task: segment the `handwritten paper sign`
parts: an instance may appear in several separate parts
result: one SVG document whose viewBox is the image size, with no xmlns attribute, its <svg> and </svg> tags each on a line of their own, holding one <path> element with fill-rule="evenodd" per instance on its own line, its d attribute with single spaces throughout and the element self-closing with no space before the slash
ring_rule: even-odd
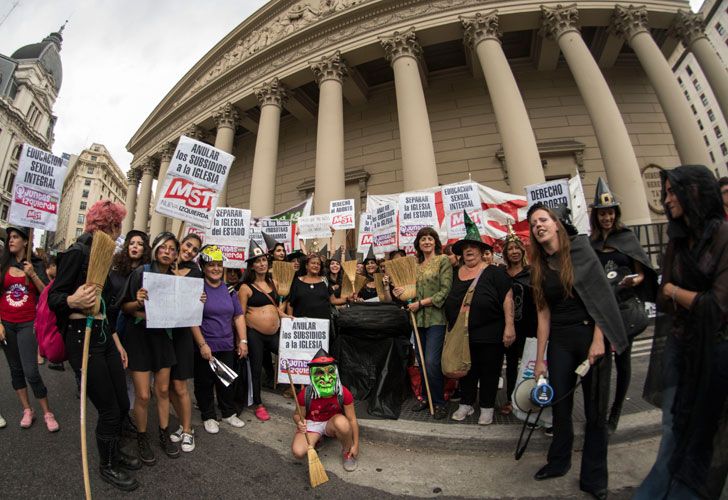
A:
<svg viewBox="0 0 728 500">
<path fill-rule="evenodd" d="M 334 230 L 349 229 L 355 228 L 355 208 L 354 199 L 346 199 L 344 200 L 336 200 L 330 202 L 331 226 Z"/>
<path fill-rule="evenodd" d="M 279 360 L 277 378 L 278 383 L 289 383 L 286 368 L 286 361 L 290 370 L 294 384 L 303 384 L 308 385 L 310 382 L 308 364 L 320 348 L 329 351 L 329 320 L 301 317 L 297 318 L 282 318 L 281 323 L 279 349 Z"/>
<path fill-rule="evenodd" d="M 235 157 L 221 150 L 199 141 L 183 136 L 181 136 L 166 175 L 156 207 L 158 213 L 207 228 L 211 226 L 220 191 L 222 190 Z"/>
<path fill-rule="evenodd" d="M 479 190 L 478 185 L 474 183 L 464 183 L 445 186 L 441 188 L 443 204 L 443 208 L 446 214 L 457 212 L 468 211 L 479 209 L 481 205 Z"/>
<path fill-rule="evenodd" d="M 7 220 L 12 224 L 51 231 L 56 231 L 62 188 L 67 171 L 68 161 L 27 144 L 23 144 L 19 160 L 17 173 L 13 184 L 11 202 Z"/>
<path fill-rule="evenodd" d="M 330 214 L 318 214 L 320 215 L 303 216 L 298 219 L 299 238 L 303 240 L 321 238 L 331 238 L 331 230 L 330 226 L 331 218 Z"/>
<path fill-rule="evenodd" d="M 194 278 L 166 275 L 157 273 L 143 272 L 143 286 L 148 292 L 149 299 L 145 301 L 146 323 L 148 328 L 171 328 L 197 326 L 201 325 L 204 304 L 200 300 L 203 290 L 204 280 L 200 278 Z"/>
</svg>

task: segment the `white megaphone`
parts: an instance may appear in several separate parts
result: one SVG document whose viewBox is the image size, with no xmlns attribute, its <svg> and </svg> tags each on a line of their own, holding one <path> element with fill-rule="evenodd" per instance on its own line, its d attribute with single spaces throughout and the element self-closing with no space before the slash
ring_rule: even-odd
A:
<svg viewBox="0 0 728 500">
<path fill-rule="evenodd" d="M 542 375 L 537 381 L 533 378 L 526 379 L 519 383 L 514 390 L 513 403 L 516 408 L 525 413 L 537 411 L 550 405 L 554 394 L 553 388 L 549 385 L 547 379 Z"/>
</svg>

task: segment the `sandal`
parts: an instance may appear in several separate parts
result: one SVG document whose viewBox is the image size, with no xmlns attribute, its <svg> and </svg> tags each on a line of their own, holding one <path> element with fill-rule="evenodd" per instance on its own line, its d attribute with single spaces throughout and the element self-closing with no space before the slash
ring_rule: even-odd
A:
<svg viewBox="0 0 728 500">
<path fill-rule="evenodd" d="M 509 402 L 504 405 L 499 409 L 500 414 L 506 416 L 511 414 L 513 410 L 513 407 L 511 402 Z"/>
</svg>

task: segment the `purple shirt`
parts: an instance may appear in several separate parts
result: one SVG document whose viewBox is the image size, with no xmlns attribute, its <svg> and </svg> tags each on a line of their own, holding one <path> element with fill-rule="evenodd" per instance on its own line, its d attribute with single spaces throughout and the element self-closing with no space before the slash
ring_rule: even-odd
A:
<svg viewBox="0 0 728 500">
<path fill-rule="evenodd" d="M 217 287 L 212 287 L 206 281 L 203 288 L 208 298 L 204 304 L 202 324 L 200 328 L 207 344 L 213 352 L 234 350 L 234 336 L 233 321 L 236 316 L 243 314 L 242 308 L 236 296 L 231 296 L 226 286 L 222 283 Z"/>
</svg>

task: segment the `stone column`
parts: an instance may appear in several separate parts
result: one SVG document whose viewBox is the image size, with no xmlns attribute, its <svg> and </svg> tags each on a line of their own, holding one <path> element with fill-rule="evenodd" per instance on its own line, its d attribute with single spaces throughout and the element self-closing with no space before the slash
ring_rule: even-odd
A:
<svg viewBox="0 0 728 500">
<path fill-rule="evenodd" d="M 524 195 L 524 186 L 546 182 L 535 138 L 524 103 L 515 79 L 502 48 L 500 40 L 499 19 L 496 10 L 483 14 L 479 13 L 469 18 L 461 18 L 465 31 L 464 42 L 476 52 L 485 77 L 503 147 L 509 183 L 514 194 Z"/>
<path fill-rule="evenodd" d="M 589 113 L 601 153 L 609 185 L 618 196 L 621 204 L 623 222 L 627 224 L 642 224 L 651 222 L 648 206 L 638 163 L 623 120 L 608 85 L 576 26 L 578 19 L 578 12 L 576 5 L 548 7 L 542 5 L 542 35 L 557 42 L 565 58 Z"/>
<path fill-rule="evenodd" d="M 687 100 L 683 98 L 682 91 L 667 61 L 649 32 L 646 7 L 624 6 L 616 5 L 610 28 L 613 34 L 623 37 L 630 45 L 637 56 L 655 91 L 672 133 L 681 162 L 685 164 L 709 164 L 709 158 L 696 122 L 689 107 Z"/>
<path fill-rule="evenodd" d="M 702 13 L 693 13 L 679 10 L 674 23 L 670 29 L 671 34 L 682 41 L 687 50 L 692 52 L 704 73 L 717 100 L 724 117 L 728 118 L 728 74 L 724 65 L 705 33 L 705 22 Z"/>
<path fill-rule="evenodd" d="M 137 200 L 137 190 L 140 176 L 138 170 L 131 168 L 127 173 L 127 191 L 125 204 L 127 211 L 125 218 L 122 225 L 122 235 L 126 235 L 133 227 Z"/>
<path fill-rule="evenodd" d="M 148 221 L 151 198 L 152 183 L 155 166 L 154 161 L 150 158 L 142 165 L 141 188 L 138 197 L 138 203 L 136 209 L 136 214 L 134 222 L 134 229 L 147 232 Z M 152 239 L 157 235 L 149 235 Z"/>
<path fill-rule="evenodd" d="M 402 32 L 395 32 L 393 36 L 382 38 L 381 44 L 385 51 L 386 58 L 393 67 L 401 147 L 404 191 L 409 191 L 438 186 L 437 168 L 426 102 L 423 89 L 421 67 L 422 49 L 416 37 L 414 27 Z"/>
<path fill-rule="evenodd" d="M 167 171 L 174 151 L 174 145 L 168 142 L 162 149 L 160 153 L 160 164 L 155 195 L 155 205 L 162 194 L 162 190 Z M 166 224 L 166 218 L 162 215 L 152 208 L 152 213 L 150 225 L 150 233 L 153 237 L 165 230 Z"/>
<path fill-rule="evenodd" d="M 252 174 L 250 196 L 250 208 L 254 217 L 268 216 L 274 213 L 275 182 L 278 154 L 281 107 L 287 96 L 285 87 L 275 78 L 256 90 L 256 96 L 260 106 L 261 112 L 256 143 Z"/>
<path fill-rule="evenodd" d="M 239 114 L 236 108 L 229 103 L 225 103 L 213 116 L 217 126 L 217 129 L 214 147 L 222 150 L 232 155 L 236 122 L 239 118 Z M 227 200 L 227 181 L 219 197 L 218 206 L 222 207 L 226 206 Z"/>
</svg>

